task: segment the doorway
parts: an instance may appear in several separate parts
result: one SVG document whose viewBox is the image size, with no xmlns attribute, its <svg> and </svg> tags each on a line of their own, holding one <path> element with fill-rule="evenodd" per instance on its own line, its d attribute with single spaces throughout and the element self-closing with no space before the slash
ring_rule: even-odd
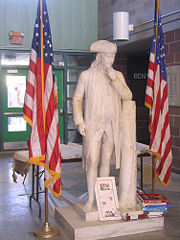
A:
<svg viewBox="0 0 180 240">
<path fill-rule="evenodd" d="M 136 103 L 136 129 L 137 141 L 145 144 L 149 144 L 149 135 L 148 126 L 149 112 L 147 108 L 145 107 L 144 103 L 146 86 L 147 80 L 148 65 L 149 57 L 149 53 L 147 49 L 146 51 L 138 52 L 131 55 L 128 55 L 127 60 L 127 75 L 131 90 L 133 95 L 133 99 Z"/>
<path fill-rule="evenodd" d="M 31 128 L 26 122 L 23 118 L 23 112 L 24 98 L 26 87 L 26 82 L 28 71 L 28 69 L 7 69 L 3 68 L 2 71 L 2 129 L 3 129 L 2 133 L 3 137 L 2 138 L 3 142 L 2 146 L 3 150 L 7 150 L 24 149 L 28 148 L 27 143 L 30 137 Z M 64 127 L 63 114 L 61 114 L 61 109 L 63 109 L 63 70 L 55 70 L 55 76 L 57 84 L 58 109 L 58 113 L 60 129 L 60 138 L 63 142 L 64 134 Z"/>
<path fill-rule="evenodd" d="M 63 98 L 64 100 L 63 91 L 63 70 L 59 69 L 54 71 L 55 75 L 55 79 L 57 86 L 57 92 L 58 108 L 58 115 L 59 123 L 60 139 L 61 143 L 65 142 L 64 141 L 64 115 Z"/>
</svg>

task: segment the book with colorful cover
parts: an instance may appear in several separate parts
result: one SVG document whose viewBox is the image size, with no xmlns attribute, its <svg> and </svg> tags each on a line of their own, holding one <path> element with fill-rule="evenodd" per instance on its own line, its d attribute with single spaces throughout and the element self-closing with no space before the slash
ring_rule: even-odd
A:
<svg viewBox="0 0 180 240">
<path fill-rule="evenodd" d="M 164 206 L 171 207 L 171 205 L 167 203 L 161 202 L 160 204 L 159 202 L 153 203 L 145 203 L 139 200 L 140 201 L 139 204 L 144 207 L 145 206 L 153 206 L 151 207 L 156 206 L 154 207 L 159 206 Z"/>
<path fill-rule="evenodd" d="M 139 199 L 140 199 L 142 203 L 168 203 L 168 199 L 162 194 L 148 194 L 140 193 L 139 195 L 138 193 Z"/>
<path fill-rule="evenodd" d="M 154 208 L 146 206 L 141 209 L 145 212 L 167 212 L 167 207 L 152 207 Z"/>
<path fill-rule="evenodd" d="M 141 205 L 142 209 L 148 209 L 157 208 L 161 208 L 159 209 L 164 208 L 171 207 L 172 205 L 164 203 L 162 204 L 149 204 Z"/>
</svg>

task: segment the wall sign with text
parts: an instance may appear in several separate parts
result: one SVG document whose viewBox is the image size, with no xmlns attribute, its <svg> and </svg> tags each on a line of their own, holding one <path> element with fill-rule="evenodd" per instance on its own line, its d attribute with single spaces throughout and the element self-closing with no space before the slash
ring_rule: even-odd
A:
<svg viewBox="0 0 180 240">
<path fill-rule="evenodd" d="M 9 37 L 11 44 L 23 45 L 21 44 L 23 44 L 24 32 L 20 32 L 10 31 L 9 33 Z"/>
</svg>

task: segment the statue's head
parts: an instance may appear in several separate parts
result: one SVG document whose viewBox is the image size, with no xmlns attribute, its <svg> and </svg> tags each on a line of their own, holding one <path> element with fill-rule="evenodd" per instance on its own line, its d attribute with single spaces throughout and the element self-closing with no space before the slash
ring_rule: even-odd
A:
<svg viewBox="0 0 180 240">
<path fill-rule="evenodd" d="M 90 51 L 92 52 L 96 52 L 97 53 L 96 58 L 95 65 L 101 65 L 104 69 L 108 69 L 108 68 L 112 67 L 117 50 L 117 46 L 113 43 L 106 40 L 99 40 L 97 41 L 92 43 L 90 47 Z"/>
</svg>

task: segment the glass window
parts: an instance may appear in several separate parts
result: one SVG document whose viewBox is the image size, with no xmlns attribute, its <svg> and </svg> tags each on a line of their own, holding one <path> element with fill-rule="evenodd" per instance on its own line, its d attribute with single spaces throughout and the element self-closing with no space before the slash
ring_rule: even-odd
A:
<svg viewBox="0 0 180 240">
<path fill-rule="evenodd" d="M 90 66 L 90 65 L 93 60 L 93 55 L 68 55 L 67 58 L 67 62 L 68 66 L 88 66 L 86 67 Z"/>
<path fill-rule="evenodd" d="M 64 58 L 63 54 L 57 54 L 59 55 L 54 55 L 54 65 L 57 66 L 64 66 Z"/>
<path fill-rule="evenodd" d="M 76 130 L 74 131 L 70 131 L 69 129 L 68 134 L 68 142 L 73 142 L 74 143 L 78 141 L 76 141 L 77 135 L 77 131 Z"/>
<path fill-rule="evenodd" d="M 1 61 L 1 65 L 5 66 L 10 65 L 8 66 L 13 65 L 19 65 L 28 66 L 29 64 L 30 54 L 28 53 L 16 53 L 10 52 L 12 53 L 3 53 L 2 56 Z"/>
<path fill-rule="evenodd" d="M 76 130 L 68 130 L 68 142 L 72 142 L 80 144 L 82 144 L 82 139 L 83 139 L 81 134 Z"/>
<path fill-rule="evenodd" d="M 77 85 L 72 84 L 74 85 L 67 84 L 67 97 L 73 97 L 76 86 Z"/>
<path fill-rule="evenodd" d="M 7 95 L 8 103 L 7 101 L 8 108 L 22 108 L 24 103 L 24 98 L 26 87 L 26 76 L 19 76 L 7 75 L 6 78 Z"/>
<path fill-rule="evenodd" d="M 75 127 L 73 117 L 72 115 L 68 115 L 68 129 L 75 129 Z"/>
<path fill-rule="evenodd" d="M 84 72 L 84 70 L 70 69 L 69 71 L 68 69 L 67 81 L 70 82 L 77 82 L 80 74 L 83 70 Z"/>
<path fill-rule="evenodd" d="M 67 100 L 67 113 L 72 113 L 72 100 Z"/>
<path fill-rule="evenodd" d="M 27 129 L 26 122 L 23 118 L 22 116 L 17 116 L 19 117 L 8 117 L 8 132 L 17 132 L 26 131 Z"/>
</svg>

